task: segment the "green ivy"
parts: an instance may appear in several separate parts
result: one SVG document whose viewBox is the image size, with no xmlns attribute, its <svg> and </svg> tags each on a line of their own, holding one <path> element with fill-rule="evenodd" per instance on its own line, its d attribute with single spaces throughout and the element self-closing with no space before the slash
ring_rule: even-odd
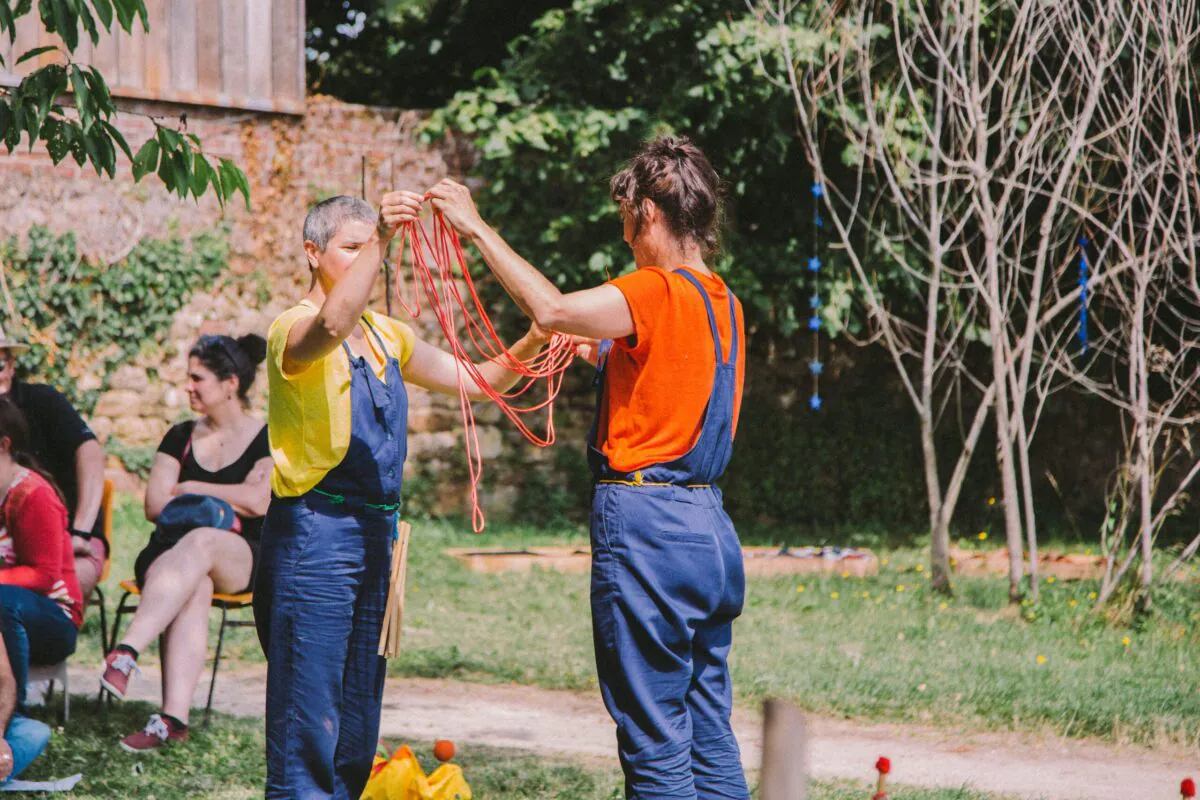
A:
<svg viewBox="0 0 1200 800">
<path fill-rule="evenodd" d="M 23 247 L 15 235 L 0 247 L 18 317 L 25 323 L 24 336 L 32 347 L 20 356 L 19 369 L 57 387 L 85 414 L 90 413 L 99 395 L 107 389 L 110 375 L 119 365 L 133 361 L 141 352 L 162 346 L 175 316 L 197 288 L 209 289 L 228 264 L 228 246 L 225 234 L 201 233 L 188 242 L 174 233 L 163 239 L 142 239 L 122 261 L 110 265 L 79 255 L 74 234 L 55 235 L 43 227 L 31 227 Z M 84 391 L 77 383 L 82 369 L 100 375 L 99 387 Z"/>
<path fill-rule="evenodd" d="M 117 457 L 128 472 L 143 480 L 147 479 L 156 456 L 157 448 L 153 446 L 135 446 L 127 445 L 114 436 L 109 438 L 105 444 L 106 453 Z"/>
</svg>

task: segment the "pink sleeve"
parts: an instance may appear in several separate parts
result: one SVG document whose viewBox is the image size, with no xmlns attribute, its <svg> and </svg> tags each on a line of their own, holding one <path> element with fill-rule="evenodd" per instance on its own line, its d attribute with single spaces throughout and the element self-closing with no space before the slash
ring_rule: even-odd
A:
<svg viewBox="0 0 1200 800">
<path fill-rule="evenodd" d="M 50 592 L 61 578 L 63 558 L 62 547 L 70 541 L 65 528 L 66 519 L 65 508 L 48 485 L 32 490 L 9 515 L 9 533 L 13 540 L 17 565 L 0 571 L 0 584 L 15 585 L 43 594 Z"/>
</svg>

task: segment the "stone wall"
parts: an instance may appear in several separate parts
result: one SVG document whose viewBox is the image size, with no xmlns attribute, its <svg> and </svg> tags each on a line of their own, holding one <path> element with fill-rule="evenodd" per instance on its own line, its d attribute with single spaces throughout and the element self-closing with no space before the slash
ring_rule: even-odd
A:
<svg viewBox="0 0 1200 800">
<path fill-rule="evenodd" d="M 214 286 L 198 286 L 173 323 L 166 345 L 115 371 L 90 420 L 102 441 L 114 437 L 129 447 L 155 447 L 169 425 L 190 415 L 184 390 L 188 348 L 201 333 L 265 334 L 272 318 L 298 300 L 309 286 L 299 229 L 309 205 L 333 194 L 358 194 L 365 179 L 367 199 L 375 203 L 388 187 L 424 189 L 463 162 L 461 151 L 429 148 L 417 142 L 418 113 L 350 105 L 329 98 L 312 97 L 303 118 L 144 103 L 125 103 L 117 124 L 135 151 L 154 129 L 146 113 L 174 121 L 185 111 L 187 130 L 200 136 L 208 153 L 231 158 L 245 170 L 251 184 L 253 207 L 248 211 L 239 196 L 224 209 L 209 195 L 197 202 L 170 196 L 153 175 L 134 185 L 127 164 L 119 164 L 117 180 L 102 179 L 68 159 L 55 167 L 39 149 L 0 157 L 0 236 L 22 235 L 35 223 L 59 233 L 74 231 L 83 256 L 116 263 L 143 237 L 162 237 L 174 230 L 183 235 L 228 226 L 231 251 L 229 270 Z M 406 475 L 424 477 L 422 507 L 435 512 L 462 512 L 468 508 L 462 468 L 462 439 L 457 398 L 437 397 L 416 388 L 410 392 L 410 457 Z M 546 454 L 518 442 L 496 408 L 480 409 L 480 443 L 491 468 L 485 478 L 485 508 L 496 514 L 512 504 L 519 482 L 512 464 L 545 461 Z M 563 439 L 578 439 L 588 403 L 579 393 L 573 413 L 568 402 L 556 419 L 571 431 Z M 141 488 L 116 457 L 110 457 L 110 472 L 125 491 Z M 428 342 L 442 341 L 428 314 L 414 324 Z M 260 375 L 251 397 L 257 414 L 265 409 L 265 375 Z M 371 307 L 382 311 L 386 303 L 381 279 Z M 396 316 L 408 318 L 397 304 Z"/>
</svg>

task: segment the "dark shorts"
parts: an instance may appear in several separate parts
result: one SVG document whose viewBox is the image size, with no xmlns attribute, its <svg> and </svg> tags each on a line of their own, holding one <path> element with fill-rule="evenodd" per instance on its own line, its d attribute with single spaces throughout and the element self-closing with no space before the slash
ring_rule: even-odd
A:
<svg viewBox="0 0 1200 800">
<path fill-rule="evenodd" d="M 167 551 L 171 547 L 158 547 L 152 539 L 138 555 L 134 567 L 135 580 L 140 590 L 144 588 L 145 578 L 150 567 L 157 558 Z M 243 537 L 250 548 L 252 558 L 250 576 L 247 586 L 236 593 L 245 593 L 253 591 L 259 558 L 259 540 Z"/>
</svg>

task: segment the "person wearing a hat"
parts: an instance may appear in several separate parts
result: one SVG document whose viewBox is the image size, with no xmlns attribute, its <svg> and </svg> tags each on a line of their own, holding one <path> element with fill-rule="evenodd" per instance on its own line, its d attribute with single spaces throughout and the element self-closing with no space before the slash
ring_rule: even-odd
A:
<svg viewBox="0 0 1200 800">
<path fill-rule="evenodd" d="M 0 396 L 8 396 L 23 413 L 29 425 L 33 455 L 53 478 L 64 498 L 75 552 L 76 572 L 85 599 L 92 593 L 101 573 L 109 544 L 104 538 L 98 519 L 103 490 L 105 454 L 95 435 L 68 399 L 52 386 L 20 380 L 16 376 L 16 356 L 30 347 L 0 327 Z"/>
</svg>

